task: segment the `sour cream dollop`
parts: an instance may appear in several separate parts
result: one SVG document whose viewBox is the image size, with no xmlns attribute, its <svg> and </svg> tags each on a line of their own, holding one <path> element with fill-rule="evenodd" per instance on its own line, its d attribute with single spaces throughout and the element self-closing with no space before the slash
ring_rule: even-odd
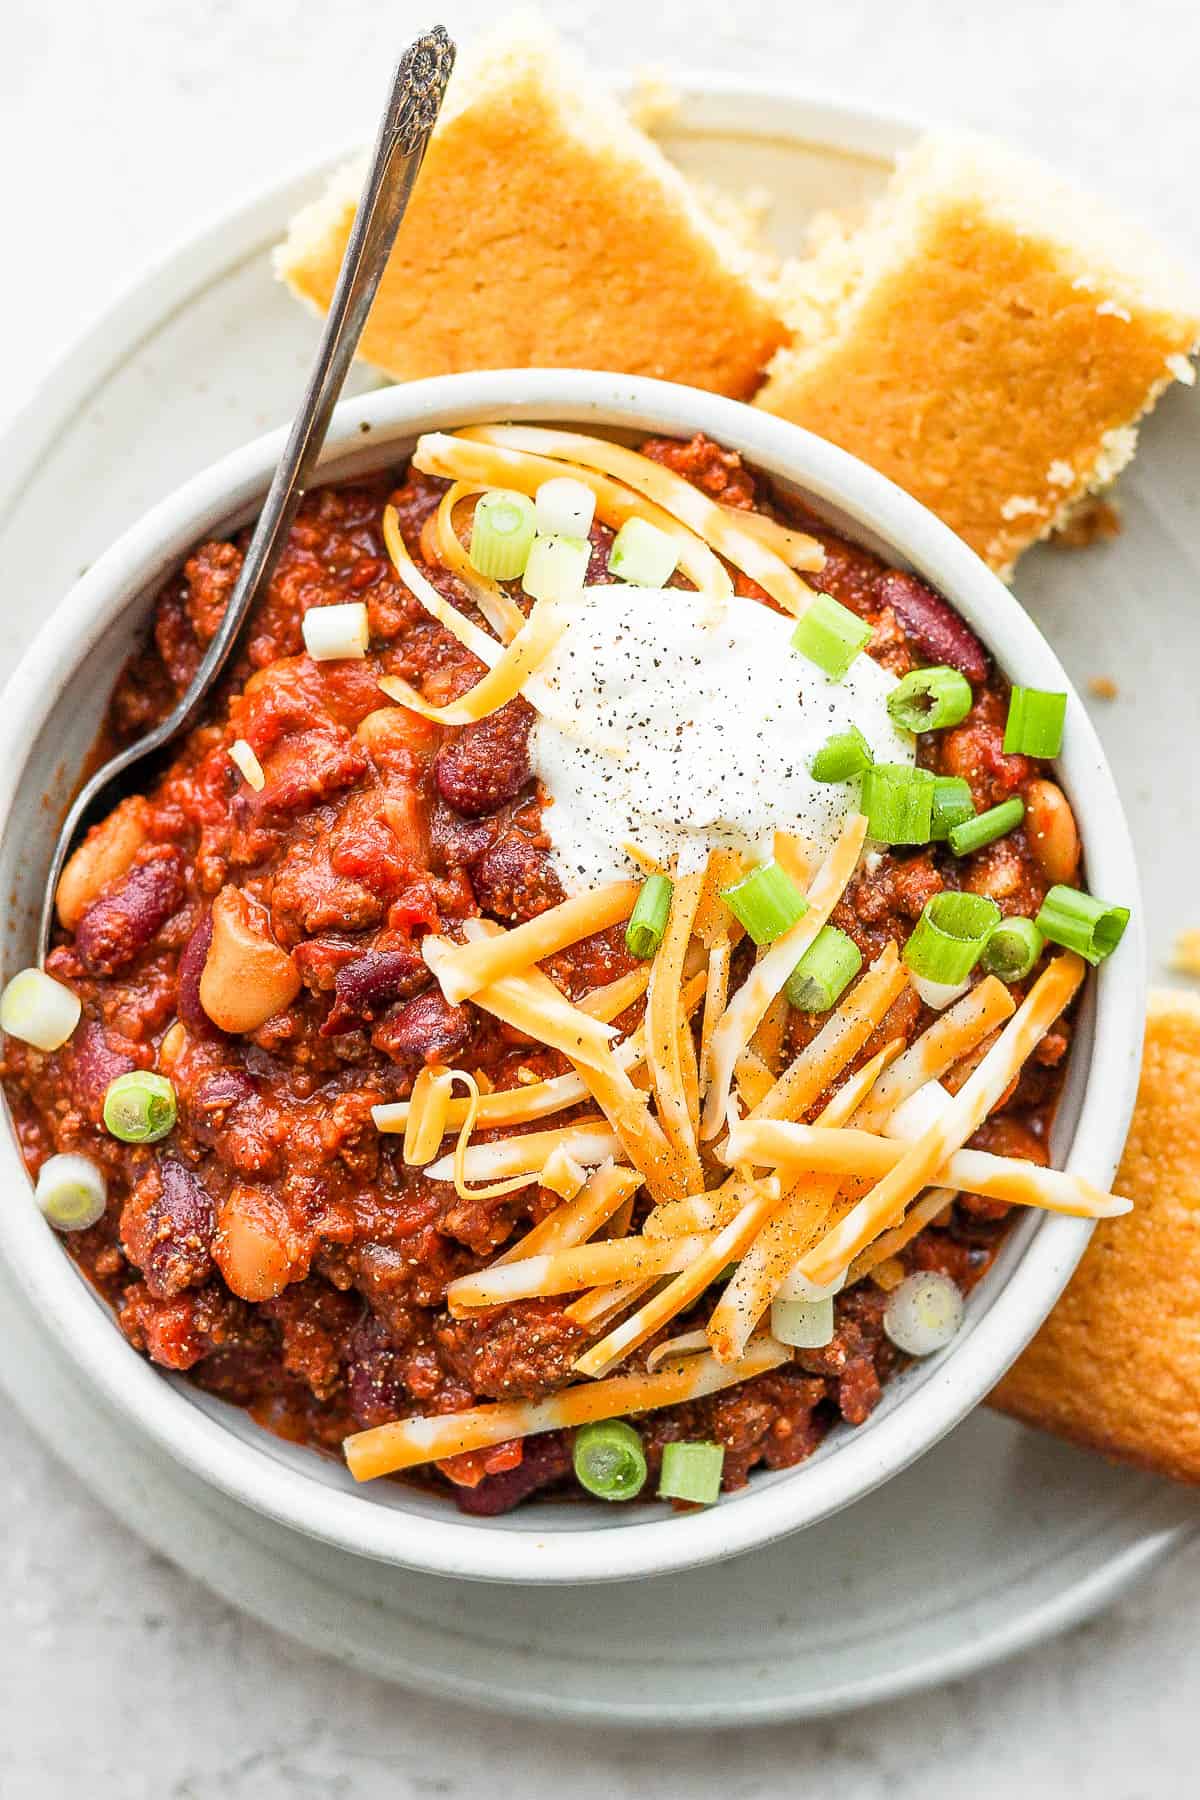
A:
<svg viewBox="0 0 1200 1800">
<path fill-rule="evenodd" d="M 690 591 L 614 584 L 585 589 L 570 624 L 528 692 L 539 714 L 531 744 L 534 767 L 552 802 L 542 814 L 555 865 L 569 892 L 628 875 L 636 866 L 621 846 L 629 841 L 665 866 L 678 856 L 680 869 L 698 868 L 709 849 L 729 846 L 757 858 L 769 857 L 776 829 L 805 839 L 815 858 L 830 849 L 848 812 L 858 805 L 860 783 L 815 783 L 809 772 L 810 759 L 831 735 L 858 726 L 878 762 L 915 762 L 914 738 L 893 726 L 885 703 L 897 680 L 864 653 L 837 683 L 789 644 L 794 622 L 755 600 L 734 597 L 719 605 Z"/>
</svg>

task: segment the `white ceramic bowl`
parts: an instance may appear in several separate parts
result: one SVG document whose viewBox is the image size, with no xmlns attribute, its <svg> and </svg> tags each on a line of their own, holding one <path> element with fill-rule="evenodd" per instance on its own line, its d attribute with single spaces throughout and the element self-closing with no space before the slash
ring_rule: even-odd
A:
<svg viewBox="0 0 1200 1800">
<path fill-rule="evenodd" d="M 76 1359 L 81 1377 L 195 1475 L 266 1515 L 355 1553 L 446 1575 L 516 1582 L 582 1582 L 646 1576 L 730 1556 L 816 1522 L 881 1484 L 929 1448 L 984 1396 L 1043 1320 L 1083 1251 L 1091 1228 L 1083 1221 L 1029 1214 L 1010 1231 L 994 1268 L 971 1298 L 964 1327 L 950 1350 L 915 1366 L 889 1386 L 872 1420 L 857 1430 L 838 1428 L 810 1461 L 793 1470 L 761 1475 L 713 1508 L 681 1517 L 651 1505 L 534 1504 L 496 1520 L 466 1518 L 446 1502 L 385 1481 L 357 1488 L 337 1461 L 283 1443 L 257 1428 L 248 1416 L 153 1368 L 132 1350 L 36 1210 L 10 1127 L 0 1141 L 7 1196 L 0 1213 L 0 1248 L 43 1321 Z M 525 371 L 467 374 L 395 387 L 340 405 L 328 440 L 322 475 L 339 480 L 403 460 L 419 432 L 491 420 L 540 420 L 645 435 L 706 433 L 802 496 L 834 525 L 919 573 L 948 597 L 1014 681 L 1069 691 L 1062 666 L 1006 588 L 929 512 L 853 457 L 768 415 L 701 392 L 642 379 L 587 372 Z M 154 508 L 87 571 L 23 658 L 0 704 L 0 890 L 10 896 L 4 963 L 6 974 L 28 961 L 52 831 L 94 741 L 115 678 L 144 624 L 158 585 L 198 540 L 243 524 L 260 504 L 283 441 L 276 432 L 223 459 Z M 1071 691 L 1061 775 L 1080 822 L 1093 890 L 1135 909 L 1122 947 L 1089 983 L 1055 1131 L 1055 1161 L 1103 1186 L 1112 1180 L 1134 1100 L 1142 1030 L 1144 949 L 1133 852 L 1115 787 L 1085 710 Z"/>
</svg>

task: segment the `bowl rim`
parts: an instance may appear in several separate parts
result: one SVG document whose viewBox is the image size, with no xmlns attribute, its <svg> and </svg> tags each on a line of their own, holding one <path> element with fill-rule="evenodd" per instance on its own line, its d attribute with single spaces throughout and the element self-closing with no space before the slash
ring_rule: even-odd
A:
<svg viewBox="0 0 1200 1800">
<path fill-rule="evenodd" d="M 891 1383 L 885 1402 L 864 1428 L 838 1436 L 837 1453 L 759 1480 L 705 1512 L 608 1520 L 597 1530 L 547 1531 L 545 1510 L 517 1511 L 501 1528 L 456 1513 L 434 1518 L 394 1506 L 363 1504 L 364 1491 L 333 1488 L 272 1453 L 268 1433 L 244 1441 L 134 1351 L 33 1205 L 0 1208 L 0 1249 L 54 1335 L 116 1411 L 194 1474 L 268 1518 L 356 1554 L 451 1577 L 556 1584 L 623 1579 L 676 1571 L 753 1549 L 829 1516 L 899 1472 L 955 1425 L 994 1385 L 1046 1316 L 1087 1245 L 1091 1223 L 1052 1215 L 1036 1221 L 1004 1281 L 985 1285 L 986 1303 L 961 1341 L 922 1367 L 919 1381 Z M 1096 890 L 1128 898 L 1134 913 L 1121 950 L 1092 978 L 1093 1050 L 1066 1167 L 1104 1186 L 1114 1175 L 1135 1097 L 1144 1013 L 1145 945 L 1132 844 L 1114 782 L 1087 712 L 1046 640 L 997 577 L 932 513 L 866 464 L 796 426 L 739 402 L 648 378 L 575 370 L 501 370 L 436 377 L 340 402 L 326 442 L 319 479 L 350 477 L 422 431 L 501 418 L 688 435 L 698 429 L 831 507 L 940 589 L 976 630 L 1010 679 L 1067 689 L 1069 729 L 1060 765 L 1076 808 Z M 163 573 L 206 533 L 252 509 L 266 488 L 286 434 L 276 429 L 210 465 L 143 515 L 83 575 L 20 659 L 0 704 L 0 834 L 19 829 L 20 811 L 41 801 L 20 791 L 24 760 L 69 679 L 129 607 L 147 603 Z M 21 1193 L 28 1180 L 10 1127 L 0 1142 L 0 1164 Z"/>
</svg>

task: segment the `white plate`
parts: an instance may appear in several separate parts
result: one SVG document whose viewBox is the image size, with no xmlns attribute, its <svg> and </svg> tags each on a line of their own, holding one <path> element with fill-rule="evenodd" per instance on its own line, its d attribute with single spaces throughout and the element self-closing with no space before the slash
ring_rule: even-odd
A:
<svg viewBox="0 0 1200 1800">
<path fill-rule="evenodd" d="M 55 1420 L 54 1442 L 108 1504 L 164 1551 L 231 1600 L 321 1650 L 413 1686 L 510 1709 L 647 1723 L 722 1724 L 827 1713 L 968 1672 L 1086 1616 L 1185 1537 L 1195 1513 L 1184 1495 L 979 1414 L 908 1473 L 851 1511 L 780 1546 L 717 1568 L 634 1586 L 562 1592 L 485 1588 L 389 1571 L 331 1551 L 239 1511 L 126 1437 L 86 1386 L 86 1372 L 60 1363 L 20 1300 L 7 1295 L 5 1373 L 14 1399 L 34 1425 Z M 21 600 L 3 616 L 0 658 L 6 666 L 83 565 L 153 500 L 217 455 L 287 415 L 312 348 L 314 324 L 271 283 L 266 249 L 320 177 L 309 170 L 217 222 L 141 279 L 64 361 L 0 447 L 0 518 L 7 589 Z M 1195 739 L 1200 621 L 1190 603 L 1198 572 L 1184 545 L 1185 508 L 1200 484 L 1200 446 L 1177 397 L 1160 409 L 1125 497 L 1129 529 L 1120 542 L 1082 557 L 1043 552 L 1023 563 L 1020 590 L 1076 677 L 1116 675 L 1123 698 L 1096 713 L 1139 839 L 1154 953 L 1161 958 L 1197 875 L 1186 781 L 1164 782 L 1163 763 Z M 759 184 L 777 196 L 773 234 L 795 244 L 813 207 L 859 200 L 876 189 L 908 125 L 763 89 L 693 83 L 667 147 L 687 169 L 736 189 Z M 1171 721 L 1176 743 L 1152 741 L 1147 721 Z"/>
</svg>

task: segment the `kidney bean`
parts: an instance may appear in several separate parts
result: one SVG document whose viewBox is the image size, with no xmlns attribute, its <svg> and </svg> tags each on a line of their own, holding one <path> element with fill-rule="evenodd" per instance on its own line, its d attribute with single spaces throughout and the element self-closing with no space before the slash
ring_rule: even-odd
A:
<svg viewBox="0 0 1200 1800">
<path fill-rule="evenodd" d="M 561 902 L 565 896 L 560 880 L 547 853 L 534 845 L 518 831 L 511 831 L 484 853 L 471 872 L 472 886 L 481 909 L 508 920 L 527 920 Z"/>
<path fill-rule="evenodd" d="M 465 1050 L 473 1035 L 472 1015 L 466 1007 L 449 1003 L 435 987 L 390 1012 L 371 1037 L 373 1046 L 396 1062 L 420 1061 L 429 1062 L 450 1060 Z"/>
<path fill-rule="evenodd" d="M 116 1048 L 102 1025 L 88 1018 L 80 1024 L 63 1053 L 65 1081 L 73 1102 L 97 1125 L 101 1120 L 104 1101 L 108 1088 L 115 1079 L 140 1066 L 128 1047 Z"/>
<path fill-rule="evenodd" d="M 485 815 L 477 819 L 464 819 L 439 799 L 432 810 L 429 828 L 432 867 L 440 871 L 468 867 L 478 860 L 495 842 L 506 814 Z"/>
<path fill-rule="evenodd" d="M 84 910 L 77 927 L 76 947 L 86 967 L 94 974 L 110 975 L 134 960 L 150 943 L 183 899 L 185 858 L 180 850 L 166 846 L 153 850 Z"/>
<path fill-rule="evenodd" d="M 222 1113 L 233 1107 L 256 1097 L 258 1091 L 253 1080 L 241 1069 L 230 1067 L 219 1069 L 204 1077 L 189 1097 L 189 1110 L 194 1113 Z"/>
<path fill-rule="evenodd" d="M 130 1260 L 141 1269 L 147 1289 L 156 1299 L 169 1299 L 208 1280 L 212 1272 L 210 1250 L 215 1227 L 215 1214 L 211 1199 L 198 1176 L 180 1162 L 163 1157 L 156 1170 L 138 1184 L 122 1212 L 121 1237 Z"/>
<path fill-rule="evenodd" d="M 334 1003 L 321 1028 L 321 1036 L 331 1036 L 373 1023 L 391 1002 L 411 995 L 429 982 L 429 973 L 423 958 L 414 945 L 401 948 L 369 950 L 337 970 L 334 982 Z"/>
<path fill-rule="evenodd" d="M 473 1516 L 495 1516 L 508 1512 L 539 1490 L 560 1481 L 570 1472 L 572 1465 L 571 1450 L 563 1433 L 551 1432 L 525 1438 L 522 1460 L 515 1468 L 483 1479 L 475 1488 L 455 1487 L 454 1498 L 459 1510 Z"/>
<path fill-rule="evenodd" d="M 499 805 L 514 798 L 531 777 L 528 741 L 534 714 L 527 702 L 519 699 L 510 702 L 488 718 L 460 729 L 439 751 L 434 764 L 434 781 L 443 799 L 458 812 L 474 817 L 494 811 Z"/>
<path fill-rule="evenodd" d="M 402 1359 L 385 1324 L 374 1314 L 366 1313 L 350 1339 L 350 1357 L 346 1370 L 347 1394 L 352 1415 L 360 1428 L 367 1429 L 397 1418 L 408 1404 Z"/>
<path fill-rule="evenodd" d="M 887 571 L 874 583 L 878 604 L 891 608 L 907 634 L 930 663 L 947 665 L 958 670 L 975 684 L 985 682 L 988 672 L 987 655 L 977 638 L 946 602 L 916 577 L 900 571 Z"/>
<path fill-rule="evenodd" d="M 189 937 L 181 952 L 177 968 L 177 992 L 176 1007 L 178 1017 L 189 1030 L 198 1034 L 210 1034 L 217 1029 L 209 1019 L 201 1004 L 199 994 L 200 981 L 212 941 L 213 927 L 211 912 L 206 910 Z"/>
</svg>

